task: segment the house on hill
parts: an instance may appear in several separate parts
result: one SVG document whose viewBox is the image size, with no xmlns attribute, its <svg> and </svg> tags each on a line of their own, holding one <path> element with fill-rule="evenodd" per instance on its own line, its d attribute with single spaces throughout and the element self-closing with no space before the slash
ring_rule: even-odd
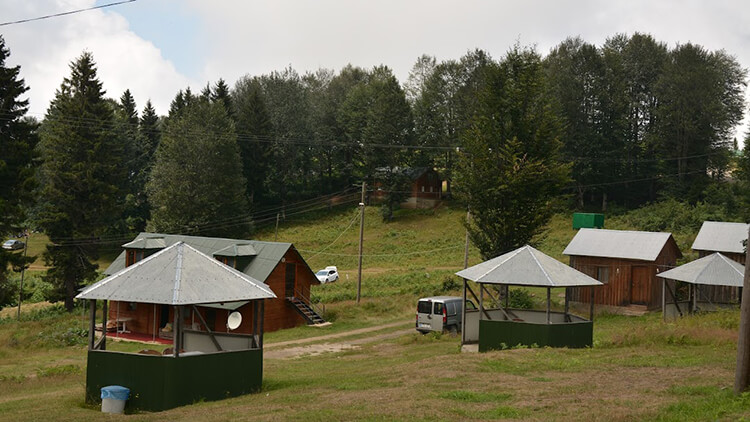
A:
<svg viewBox="0 0 750 422">
<path fill-rule="evenodd" d="M 309 323 L 325 322 L 310 304 L 310 286 L 320 284 L 314 273 L 296 249 L 291 243 L 217 238 L 149 233 L 143 232 L 132 241 L 121 246 L 124 250 L 105 271 L 105 275 L 112 275 L 178 242 L 182 242 L 211 257 L 269 286 L 277 298 L 266 300 L 263 322 L 264 331 L 268 332 Z M 112 301 L 109 307 L 109 320 L 119 326 L 124 323 L 128 331 L 154 338 L 169 337 L 170 321 L 174 320 L 171 308 L 167 306 L 142 306 L 137 303 Z M 198 320 L 202 317 L 211 331 L 226 332 L 228 315 L 235 310 L 243 314 L 243 324 L 233 332 L 243 334 L 250 333 L 251 309 L 247 303 L 215 303 L 198 307 L 201 316 L 196 315 L 192 325 L 199 329 Z"/>
<path fill-rule="evenodd" d="M 743 223 L 704 221 L 691 248 L 699 253 L 700 258 L 719 252 L 723 255 L 741 264 L 745 265 L 745 247 L 743 243 L 748 237 L 748 231 L 750 225 Z"/>
<path fill-rule="evenodd" d="M 604 285 L 594 290 L 594 304 L 618 307 L 636 306 L 647 309 L 655 309 L 661 307 L 662 293 L 662 281 L 655 276 L 660 272 L 673 268 L 682 255 L 671 233 L 634 231 L 625 231 L 584 228 L 580 230 L 562 252 L 570 257 L 570 266 L 600 281 Z M 576 302 L 591 303 L 591 287 L 572 289 L 571 300 Z"/>
<path fill-rule="evenodd" d="M 434 208 L 442 199 L 442 181 L 439 174 L 433 168 L 425 167 L 409 167 L 405 168 L 395 168 L 394 171 L 402 173 L 409 180 L 409 195 L 401 205 L 406 208 Z M 386 170 L 381 168 L 376 170 L 374 185 L 374 190 L 371 196 L 373 199 L 378 200 L 384 197 L 386 192 L 381 181 L 378 180 L 378 174 L 382 174 Z"/>
</svg>

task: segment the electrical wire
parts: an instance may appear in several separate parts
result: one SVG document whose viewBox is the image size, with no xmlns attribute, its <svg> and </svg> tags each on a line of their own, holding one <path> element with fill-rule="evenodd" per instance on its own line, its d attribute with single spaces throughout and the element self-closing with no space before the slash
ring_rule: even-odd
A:
<svg viewBox="0 0 750 422">
<path fill-rule="evenodd" d="M 0 26 L 4 26 L 24 23 L 58 17 L 75 14 L 87 11 L 104 8 L 129 3 L 135 2 L 137 0 L 125 0 L 97 6 L 65 12 L 64 12 L 37 17 L 19 20 L 0 23 Z"/>
</svg>

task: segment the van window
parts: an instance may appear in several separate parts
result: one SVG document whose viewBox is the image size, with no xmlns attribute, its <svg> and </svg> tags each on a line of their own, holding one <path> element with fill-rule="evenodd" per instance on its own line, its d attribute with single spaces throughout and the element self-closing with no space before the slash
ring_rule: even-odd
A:
<svg viewBox="0 0 750 422">
<path fill-rule="evenodd" d="M 446 302 L 447 314 L 447 315 L 451 315 L 451 316 L 456 314 L 456 309 L 455 302 L 448 302 L 447 304 Z"/>
<path fill-rule="evenodd" d="M 436 302 L 434 306 L 434 314 L 443 314 L 443 310 L 444 304 L 442 303 Z"/>
<path fill-rule="evenodd" d="M 418 304 L 418 308 L 417 313 L 429 314 L 431 313 L 432 303 L 431 301 L 419 301 Z"/>
</svg>

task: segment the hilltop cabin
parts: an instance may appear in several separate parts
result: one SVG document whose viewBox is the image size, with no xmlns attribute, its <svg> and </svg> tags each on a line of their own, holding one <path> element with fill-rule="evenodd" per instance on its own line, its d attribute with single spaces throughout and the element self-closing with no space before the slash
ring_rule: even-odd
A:
<svg viewBox="0 0 750 422">
<path fill-rule="evenodd" d="M 263 327 L 266 332 L 308 324 L 324 323 L 323 319 L 310 301 L 310 286 L 320 284 L 314 273 L 299 253 L 291 243 L 271 242 L 149 233 L 140 233 L 133 241 L 122 245 L 124 250 L 105 271 L 105 275 L 113 275 L 125 268 L 135 264 L 178 242 L 182 242 L 234 269 L 269 286 L 277 298 L 266 300 Z M 115 336 L 140 336 L 145 339 L 168 339 L 172 337 L 170 321 L 174 320 L 173 309 L 165 305 L 143 306 L 135 302 L 113 301 L 109 304 L 108 329 L 115 332 Z M 244 321 L 250 321 L 251 305 L 246 303 L 234 302 L 230 304 L 209 307 L 197 306 L 198 311 L 212 331 L 227 332 L 227 316 L 234 310 L 241 312 Z M 248 323 L 244 323 L 234 332 L 248 334 L 251 328 Z M 197 329 L 200 325 L 195 315 L 191 321 L 191 326 Z"/>
<path fill-rule="evenodd" d="M 746 258 L 744 241 L 748 240 L 748 232 L 750 225 L 743 223 L 704 221 L 691 248 L 699 253 L 699 259 L 719 252 L 724 256 L 744 266 Z M 713 285 L 709 286 L 700 286 L 698 294 L 698 300 L 706 300 L 716 303 L 737 303 L 741 300 L 740 287 L 720 285 Z"/>
<path fill-rule="evenodd" d="M 428 208 L 432 208 L 439 204 L 442 199 L 442 181 L 438 173 L 432 168 L 424 167 L 402 168 L 396 167 L 391 171 L 402 173 L 409 182 L 408 189 L 409 195 L 401 205 L 403 208 L 415 208 L 419 209 Z M 381 180 L 387 169 L 383 168 L 377 168 L 374 183 L 374 190 L 370 197 L 376 201 L 382 199 L 386 193 Z"/>
<path fill-rule="evenodd" d="M 678 258 L 682 255 L 671 233 L 593 229 L 582 228 L 574 237 L 562 253 L 570 257 L 570 266 L 600 281 L 603 285 L 595 290 L 593 303 L 617 310 L 626 307 L 633 311 L 653 310 L 662 307 L 662 281 L 656 277 L 658 273 L 674 267 Z M 572 288 L 571 301 L 581 303 L 591 303 L 591 287 Z"/>
<path fill-rule="evenodd" d="M 216 400 L 258 391 L 262 385 L 263 355 L 263 318 L 266 301 L 272 301 L 277 297 L 267 285 L 218 261 L 183 242 L 178 241 L 84 289 L 76 298 L 90 301 L 88 348 L 86 379 L 86 403 L 99 403 L 101 387 L 116 385 L 130 389 L 129 409 L 160 411 L 202 400 Z M 103 327 L 107 324 L 108 303 L 124 303 L 136 310 L 153 310 L 168 308 L 173 316 L 171 320 L 172 347 L 164 350 L 145 349 L 135 354 L 107 350 L 107 330 L 103 329 L 99 340 L 95 336 L 97 300 L 102 302 Z M 235 312 L 227 329 L 213 330 L 205 316 L 208 309 L 219 310 L 239 308 L 246 310 L 244 317 Z M 134 327 L 142 321 L 133 319 Z"/>
</svg>

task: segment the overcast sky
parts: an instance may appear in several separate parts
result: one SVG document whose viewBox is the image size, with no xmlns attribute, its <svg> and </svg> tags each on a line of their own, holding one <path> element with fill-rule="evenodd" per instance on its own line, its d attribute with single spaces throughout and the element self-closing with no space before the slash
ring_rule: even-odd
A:
<svg viewBox="0 0 750 422">
<path fill-rule="evenodd" d="M 226 0 L 140 0 L 125 4 L 66 16 L 0 27 L 11 54 L 9 64 L 18 64 L 30 90 L 31 114 L 41 118 L 60 83 L 69 73 L 68 64 L 85 50 L 92 52 L 108 96 L 117 98 L 129 87 L 141 109 L 148 98 L 162 115 L 178 90 L 190 86 L 196 90 L 223 77 L 231 85 L 244 74 L 258 75 L 291 66 L 301 73 L 323 67 L 339 70 L 348 63 L 367 68 L 381 64 L 391 67 L 403 83 L 418 56 L 429 53 L 439 60 L 459 58 L 469 49 L 482 48 L 498 59 L 515 43 L 535 45 L 542 55 L 568 36 L 577 36 L 598 45 L 615 33 L 645 32 L 671 46 L 692 41 L 710 50 L 723 49 L 735 56 L 743 67 L 750 68 L 750 3 L 746 0 L 616 0 L 494 0 L 338 0 L 276 0 L 272 1 Z M 115 0 L 0 0 L 0 23 L 111 3 Z"/>
</svg>

